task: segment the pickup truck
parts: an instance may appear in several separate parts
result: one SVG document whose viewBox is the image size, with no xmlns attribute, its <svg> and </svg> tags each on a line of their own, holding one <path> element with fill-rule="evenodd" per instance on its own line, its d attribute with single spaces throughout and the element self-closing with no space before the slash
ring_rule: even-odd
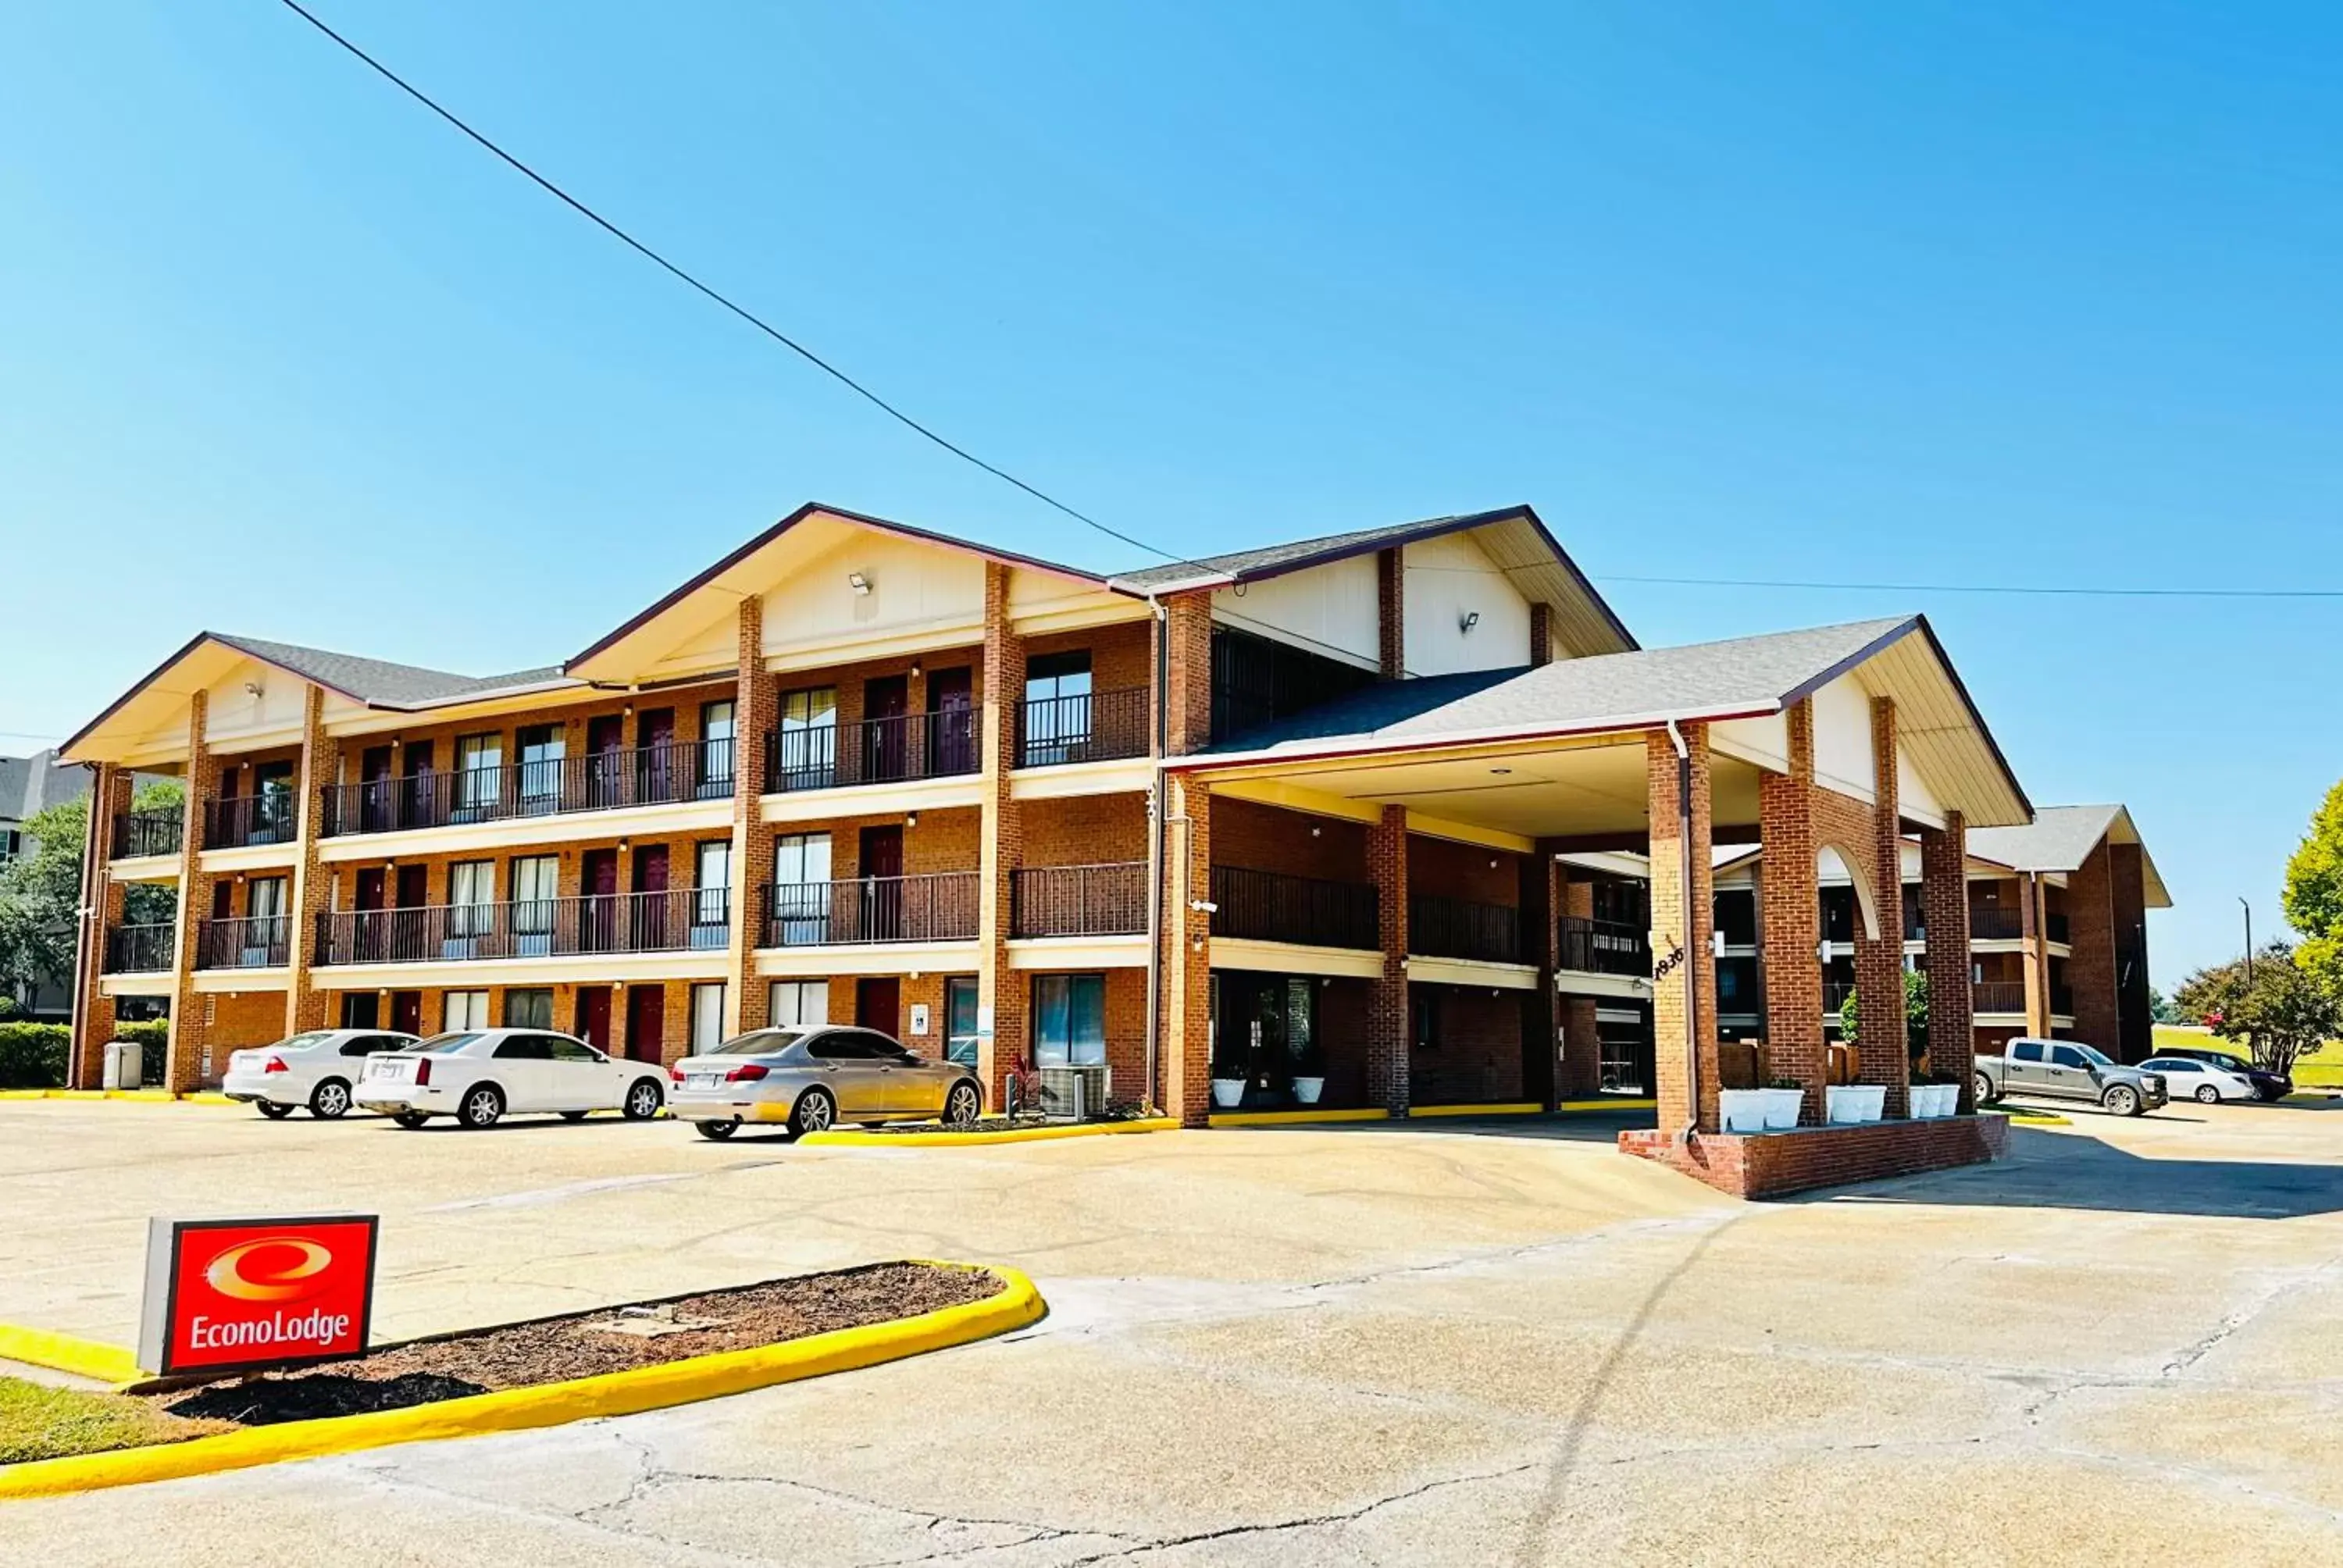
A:
<svg viewBox="0 0 2343 1568">
<path fill-rule="evenodd" d="M 2168 1089 L 2162 1074 L 2117 1063 L 2096 1048 L 2076 1041 L 2018 1038 L 2009 1040 L 2002 1056 L 1977 1055 L 1974 1063 L 1975 1100 L 1981 1106 L 2008 1095 L 2093 1101 L 2116 1115 L 2137 1116 L 2166 1104 Z"/>
</svg>

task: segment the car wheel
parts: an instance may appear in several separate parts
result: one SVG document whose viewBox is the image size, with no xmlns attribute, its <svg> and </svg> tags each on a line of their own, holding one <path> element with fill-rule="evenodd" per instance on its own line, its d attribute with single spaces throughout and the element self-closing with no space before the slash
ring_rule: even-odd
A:
<svg viewBox="0 0 2343 1568">
<path fill-rule="evenodd" d="M 1986 1073 L 1979 1072 L 1973 1075 L 1973 1098 L 1975 1105 L 1983 1106 L 1992 1103 L 1995 1098 L 1993 1081 Z"/>
<path fill-rule="evenodd" d="M 656 1080 L 645 1078 L 636 1081 L 628 1089 L 622 1106 L 622 1114 L 628 1120 L 648 1120 L 656 1116 L 663 1105 L 663 1092 Z"/>
<path fill-rule="evenodd" d="M 2128 1086 L 2119 1084 L 2107 1089 L 2102 1101 L 2105 1110 L 2117 1116 L 2128 1117 L 2140 1115 L 2142 1108 L 2138 1092 Z"/>
<path fill-rule="evenodd" d="M 828 1131 L 836 1120 L 836 1105 L 828 1091 L 818 1087 L 809 1089 L 800 1094 L 791 1114 L 789 1127 L 793 1134 L 801 1138 L 809 1133 Z"/>
<path fill-rule="evenodd" d="M 395 1112 L 391 1118 L 397 1125 L 407 1130 L 417 1130 L 426 1125 L 429 1119 L 428 1114 L 413 1112 Z"/>
<path fill-rule="evenodd" d="M 283 1104 L 264 1101 L 256 1101 L 256 1106 L 259 1112 L 267 1119 L 276 1120 L 284 1119 L 291 1114 L 295 1108 L 288 1104 Z"/>
<path fill-rule="evenodd" d="M 2214 1085 L 2207 1084 L 2198 1087 L 2195 1093 L 2195 1097 L 2199 1102 L 2208 1104 L 2217 1103 L 2220 1098 L 2219 1091 Z"/>
<path fill-rule="evenodd" d="M 720 1141 L 729 1139 L 738 1131 L 740 1124 L 738 1121 L 697 1121 L 692 1124 L 699 1135 L 709 1140 Z"/>
<path fill-rule="evenodd" d="M 347 1113 L 351 1104 L 350 1089 L 347 1082 L 337 1078 L 329 1078 L 321 1081 L 313 1091 L 308 1107 L 314 1117 L 328 1120 L 338 1119 Z"/>
<path fill-rule="evenodd" d="M 499 1090 L 493 1084 L 479 1084 L 466 1092 L 461 1101 L 457 1115 L 459 1124 L 468 1130 L 484 1130 L 495 1126 L 505 1111 L 505 1100 Z"/>
<path fill-rule="evenodd" d="M 981 1096 L 977 1085 L 963 1080 L 952 1087 L 947 1097 L 942 1120 L 947 1125 L 963 1128 L 972 1126 L 977 1121 L 980 1109 Z"/>
</svg>

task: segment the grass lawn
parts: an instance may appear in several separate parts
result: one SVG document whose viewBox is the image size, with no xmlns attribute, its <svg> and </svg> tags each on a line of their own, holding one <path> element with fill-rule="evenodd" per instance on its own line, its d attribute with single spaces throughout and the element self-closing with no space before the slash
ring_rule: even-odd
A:
<svg viewBox="0 0 2343 1568">
<path fill-rule="evenodd" d="M 0 1376 L 0 1464 L 12 1463 L 179 1441 L 232 1429 L 229 1422 L 188 1420 L 169 1415 L 140 1400 L 120 1395 L 48 1386 Z"/>
<path fill-rule="evenodd" d="M 2328 1041 L 2319 1051 L 2298 1058 L 2292 1075 L 2298 1088 L 2343 1088 L 2343 1041 Z M 2247 1053 L 2241 1048 L 2202 1029 L 2157 1024 L 2154 1028 L 2154 1041 L 2157 1050 L 2182 1047 L 2220 1050 L 2243 1058 Z"/>
</svg>

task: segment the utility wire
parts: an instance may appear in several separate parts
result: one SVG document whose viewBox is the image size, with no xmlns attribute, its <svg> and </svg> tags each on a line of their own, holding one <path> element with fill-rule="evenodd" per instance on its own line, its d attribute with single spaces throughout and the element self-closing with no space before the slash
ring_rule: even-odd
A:
<svg viewBox="0 0 2343 1568">
<path fill-rule="evenodd" d="M 1910 593 L 2129 598 L 2247 599 L 2343 599 L 2343 589 L 2204 588 L 1853 582 L 1591 574 L 1593 581 L 1664 585 Z"/>
<path fill-rule="evenodd" d="M 1177 564 L 1194 564 L 1097 520 L 938 434 L 800 343 L 646 245 L 540 174 L 347 38 L 296 0 L 281 0 L 287 8 L 433 114 L 602 230 L 692 289 L 773 339 L 923 438 L 1073 519 L 1119 541 Z"/>
</svg>

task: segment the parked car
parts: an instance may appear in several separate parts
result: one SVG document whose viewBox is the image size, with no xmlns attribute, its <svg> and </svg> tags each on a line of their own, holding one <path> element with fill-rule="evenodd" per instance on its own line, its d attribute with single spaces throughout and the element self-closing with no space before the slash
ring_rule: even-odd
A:
<svg viewBox="0 0 2343 1568">
<path fill-rule="evenodd" d="M 758 1030 L 726 1041 L 709 1053 L 685 1058 L 669 1068 L 671 1115 L 692 1122 L 701 1137 L 728 1139 L 745 1122 L 786 1125 L 794 1135 L 823 1131 L 840 1121 L 867 1123 L 936 1119 L 962 1127 L 976 1121 L 984 1102 L 980 1081 L 965 1065 L 923 1058 L 882 1032 L 841 1025 Z"/>
<path fill-rule="evenodd" d="M 444 1033 L 402 1051 L 370 1056 L 354 1093 L 357 1104 L 390 1115 L 402 1128 L 420 1128 L 435 1114 L 450 1114 L 466 1129 L 491 1127 L 508 1113 L 553 1112 L 575 1121 L 597 1111 L 619 1110 L 628 1120 L 647 1120 L 658 1114 L 666 1095 L 657 1067 L 615 1058 L 572 1036 L 534 1029 L 499 1028 Z"/>
<path fill-rule="evenodd" d="M 2167 1083 L 2161 1073 L 2117 1063 L 2096 1048 L 2077 1041 L 2019 1038 L 2011 1040 L 2001 1056 L 1979 1055 L 1974 1060 L 1975 1100 L 1982 1106 L 2007 1095 L 2093 1101 L 2117 1115 L 2137 1116 L 2167 1102 Z"/>
<path fill-rule="evenodd" d="M 2235 1055 L 2206 1048 L 2172 1048 L 2159 1051 L 2156 1060 L 2142 1065 L 2152 1067 L 2179 1058 L 2245 1078 L 2252 1087 L 2257 1098 L 2268 1101 L 2277 1101 L 2294 1091 L 2290 1075 L 2266 1070 Z"/>
<path fill-rule="evenodd" d="M 2252 1081 L 2230 1061 L 2214 1065 L 2197 1059 L 2165 1054 L 2141 1063 L 2142 1070 L 2161 1072 L 2166 1076 L 2170 1096 L 2176 1100 L 2184 1096 L 2209 1105 L 2225 1100 L 2247 1101 L 2260 1098 Z"/>
<path fill-rule="evenodd" d="M 319 1119 L 338 1119 L 351 1108 L 353 1085 L 365 1069 L 365 1059 L 375 1053 L 402 1050 L 417 1043 L 417 1037 L 403 1032 L 375 1030 L 328 1030 L 302 1032 L 266 1047 L 236 1050 L 230 1054 L 221 1090 L 232 1101 L 252 1103 L 265 1117 L 280 1120 L 304 1105 Z"/>
</svg>

